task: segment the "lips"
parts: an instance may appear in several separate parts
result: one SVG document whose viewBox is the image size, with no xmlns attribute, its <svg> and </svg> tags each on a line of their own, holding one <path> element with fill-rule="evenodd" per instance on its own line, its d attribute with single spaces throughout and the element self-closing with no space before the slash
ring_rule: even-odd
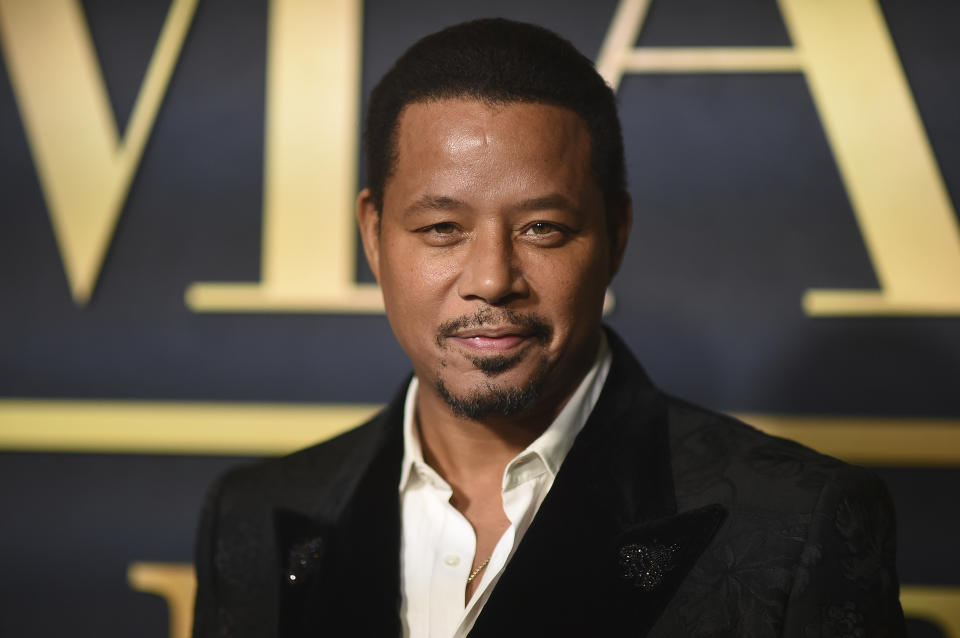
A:
<svg viewBox="0 0 960 638">
<path fill-rule="evenodd" d="M 497 353 L 504 353 L 518 347 L 528 340 L 528 336 L 520 334 L 505 334 L 501 335 L 479 334 L 471 335 L 455 335 L 450 337 L 452 341 L 467 349 L 480 352 Z"/>
<path fill-rule="evenodd" d="M 552 330 L 548 321 L 536 315 L 516 312 L 509 309 L 480 308 L 476 312 L 447 320 L 440 325 L 437 335 L 437 344 L 442 350 L 454 344 L 470 358 L 481 358 L 521 356 L 526 347 L 535 341 L 545 345 L 549 343 Z"/>
</svg>

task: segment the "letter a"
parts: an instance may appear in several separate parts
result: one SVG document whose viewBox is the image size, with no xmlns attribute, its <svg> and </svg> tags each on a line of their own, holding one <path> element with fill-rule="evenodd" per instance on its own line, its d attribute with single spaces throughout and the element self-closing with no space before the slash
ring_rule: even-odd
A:
<svg viewBox="0 0 960 638">
<path fill-rule="evenodd" d="M 795 47 L 635 48 L 650 0 L 622 0 L 604 42 L 596 67 L 615 89 L 624 73 L 731 72 L 803 72 L 808 84 L 880 285 L 880 290 L 809 290 L 802 304 L 809 315 L 960 315 L 960 228 L 877 0 L 779 0 L 780 9 Z"/>
</svg>

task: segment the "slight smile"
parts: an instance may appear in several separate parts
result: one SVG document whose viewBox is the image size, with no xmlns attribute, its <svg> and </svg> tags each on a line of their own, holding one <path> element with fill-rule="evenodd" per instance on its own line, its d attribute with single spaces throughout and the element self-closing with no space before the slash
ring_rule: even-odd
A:
<svg viewBox="0 0 960 638">
<path fill-rule="evenodd" d="M 530 335 L 512 327 L 505 329 L 482 329 L 466 330 L 450 336 L 451 340 L 467 350 L 476 353 L 506 354 L 520 347 L 528 340 Z"/>
</svg>

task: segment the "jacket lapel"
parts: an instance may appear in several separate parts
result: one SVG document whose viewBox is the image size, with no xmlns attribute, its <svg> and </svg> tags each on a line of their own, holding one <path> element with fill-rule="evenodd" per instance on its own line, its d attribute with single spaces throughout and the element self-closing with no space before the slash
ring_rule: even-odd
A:
<svg viewBox="0 0 960 638">
<path fill-rule="evenodd" d="M 319 508 L 329 498 L 318 498 L 318 509 L 307 513 L 277 510 L 274 517 L 279 551 L 279 571 L 281 575 L 280 634 L 283 638 L 329 635 L 397 636 L 401 634 L 399 553 L 400 525 L 398 487 L 402 454 L 402 412 L 406 383 L 389 406 L 368 426 L 375 429 L 367 448 L 343 470 L 357 475 L 352 484 L 352 492 L 338 512 L 322 512 Z"/>
<path fill-rule="evenodd" d="M 645 635 L 716 531 L 726 512 L 718 505 L 677 515 L 671 471 L 666 402 L 619 339 L 608 331 L 613 357 L 610 373 L 597 404 L 563 464 L 548 495 L 473 627 L 471 638 L 510 635 Z"/>
<path fill-rule="evenodd" d="M 561 468 L 553 486 L 471 631 L 471 637 L 518 635 L 644 635 L 655 622 L 727 514 L 719 505 L 677 514 L 674 496 L 668 437 L 666 402 L 619 339 L 608 331 L 613 357 L 610 374 L 597 404 Z M 330 499 L 320 495 L 315 511 L 275 511 L 281 594 L 281 636 L 355 635 L 400 636 L 400 522 L 398 486 L 402 456 L 402 418 L 405 386 L 370 426 L 374 430 L 365 447 L 344 470 L 356 478 L 335 483 L 351 491 L 339 512 L 323 512 L 318 505 Z"/>
</svg>

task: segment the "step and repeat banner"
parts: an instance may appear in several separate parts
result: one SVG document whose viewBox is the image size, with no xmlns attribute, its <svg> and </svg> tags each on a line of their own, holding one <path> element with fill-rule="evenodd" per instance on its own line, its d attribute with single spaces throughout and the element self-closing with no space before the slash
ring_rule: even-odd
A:
<svg viewBox="0 0 960 638">
<path fill-rule="evenodd" d="M 927 0 L 505 0 L 501 1 L 219 0 L 0 0 L 0 636 L 184 638 L 189 632 L 193 585 L 191 562 L 194 528 L 206 486 L 223 469 L 240 461 L 289 451 L 355 426 L 390 397 L 409 368 L 382 312 L 379 293 L 359 253 L 352 201 L 364 181 L 360 152 L 361 115 L 369 90 L 404 49 L 421 36 L 467 18 L 501 16 L 542 24 L 570 39 L 616 88 L 623 121 L 635 220 L 624 268 L 611 287 L 607 320 L 630 344 L 661 388 L 873 469 L 888 482 L 898 509 L 902 600 L 914 636 L 960 638 L 960 39 L 960 3 Z"/>
</svg>

